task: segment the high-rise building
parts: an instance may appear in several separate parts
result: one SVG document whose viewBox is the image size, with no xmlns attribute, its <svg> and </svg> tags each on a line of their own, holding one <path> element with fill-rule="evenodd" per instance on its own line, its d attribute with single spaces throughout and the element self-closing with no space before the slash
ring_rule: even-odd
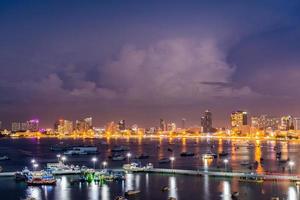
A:
<svg viewBox="0 0 300 200">
<path fill-rule="evenodd" d="M 92 118 L 90 117 L 80 120 L 76 120 L 76 130 L 79 132 L 86 132 L 91 129 L 93 128 L 92 122 Z"/>
<path fill-rule="evenodd" d="M 247 112 L 243 111 L 236 111 L 231 113 L 231 124 L 232 128 L 240 127 L 244 125 L 248 125 L 248 116 Z"/>
<path fill-rule="evenodd" d="M 31 131 L 32 132 L 37 132 L 39 129 L 39 120 L 37 119 L 31 119 L 33 120 L 29 120 L 27 123 L 27 130 Z"/>
<path fill-rule="evenodd" d="M 257 129 L 262 130 L 270 129 L 274 130 L 278 130 L 280 123 L 280 118 L 271 117 L 266 115 L 261 115 L 257 116 L 251 117 L 251 126 Z"/>
<path fill-rule="evenodd" d="M 118 124 L 119 130 L 122 131 L 126 130 L 126 127 L 125 120 L 120 120 Z"/>
<path fill-rule="evenodd" d="M 162 119 L 160 119 L 160 126 L 159 126 L 161 131 L 167 131 L 167 127 L 166 122 Z"/>
<path fill-rule="evenodd" d="M 12 132 L 17 132 L 21 130 L 21 123 L 19 122 L 12 122 L 12 127 L 11 128 Z"/>
<path fill-rule="evenodd" d="M 182 118 L 182 129 L 185 129 L 186 124 L 185 126 L 186 122 L 186 119 L 184 118 Z"/>
<path fill-rule="evenodd" d="M 167 130 L 170 132 L 175 132 L 176 130 L 176 123 L 172 122 L 173 123 L 169 123 L 167 126 Z"/>
<path fill-rule="evenodd" d="M 54 127 L 54 131 L 59 134 L 63 135 L 67 135 L 72 134 L 73 130 L 73 122 L 68 120 L 60 119 L 59 120 L 55 122 Z"/>
<path fill-rule="evenodd" d="M 294 120 L 294 129 L 296 130 L 300 130 L 300 117 L 295 117 Z"/>
<path fill-rule="evenodd" d="M 212 113 L 208 110 L 206 110 L 204 114 L 205 115 L 201 117 L 201 124 L 202 130 L 205 134 L 206 133 L 212 132 L 213 127 L 212 126 Z"/>
<path fill-rule="evenodd" d="M 289 130 L 294 129 L 293 120 L 292 116 L 285 116 L 281 117 L 280 131 L 281 130 L 285 131 Z"/>
</svg>

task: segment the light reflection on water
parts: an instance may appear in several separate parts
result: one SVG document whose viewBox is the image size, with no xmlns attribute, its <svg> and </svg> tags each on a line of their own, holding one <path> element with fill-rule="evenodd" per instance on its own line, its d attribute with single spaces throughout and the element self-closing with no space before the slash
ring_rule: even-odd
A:
<svg viewBox="0 0 300 200">
<path fill-rule="evenodd" d="M 225 200 L 231 200 L 231 193 L 230 182 L 228 181 L 223 181 L 223 186 L 222 199 Z"/>
<path fill-rule="evenodd" d="M 172 197 L 178 199 L 177 189 L 176 178 L 177 177 L 172 176 L 170 177 L 169 178 L 169 197 Z"/>
</svg>

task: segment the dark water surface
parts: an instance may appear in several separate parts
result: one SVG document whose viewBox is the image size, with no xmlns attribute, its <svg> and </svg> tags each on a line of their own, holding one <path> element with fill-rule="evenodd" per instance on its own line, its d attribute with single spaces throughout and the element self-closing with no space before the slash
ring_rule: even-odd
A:
<svg viewBox="0 0 300 200">
<path fill-rule="evenodd" d="M 254 171 L 260 172 L 269 171 L 280 173 L 300 173 L 300 160 L 299 156 L 300 144 L 295 142 L 228 140 L 196 139 L 96 139 L 79 140 L 67 139 L 63 140 L 53 139 L 12 139 L 2 138 L 0 141 L 0 154 L 9 156 L 12 159 L 8 161 L 1 161 L 0 164 L 5 171 L 21 170 L 25 165 L 30 166 L 30 161 L 33 157 L 38 161 L 40 165 L 44 165 L 48 162 L 55 162 L 57 152 L 52 152 L 48 149 L 54 145 L 60 143 L 72 145 L 95 145 L 99 147 L 100 153 L 97 157 L 99 161 L 97 165 L 99 168 L 102 161 L 107 160 L 109 167 L 120 167 L 128 161 L 120 162 L 116 162 L 110 161 L 107 157 L 111 154 L 110 149 L 115 145 L 122 145 L 129 146 L 133 157 L 142 153 L 146 153 L 150 155 L 150 159 L 142 161 L 143 163 L 151 162 L 157 167 L 170 168 L 170 164 L 158 165 L 158 159 L 171 156 L 175 156 L 174 168 L 187 169 L 207 168 L 208 170 L 213 169 L 224 169 L 223 159 L 218 158 L 211 162 L 205 161 L 196 157 L 180 157 L 180 153 L 184 151 L 192 151 L 199 155 L 211 151 L 216 153 L 224 151 L 229 153 L 228 159 L 229 161 L 227 168 L 231 168 L 234 170 L 250 170 L 240 165 L 241 161 L 260 161 L 261 156 L 264 160 Z M 299 188 L 293 184 L 288 182 L 264 182 L 263 184 L 247 183 L 242 183 L 235 179 L 173 175 L 149 174 L 127 174 L 127 179 L 123 182 L 113 182 L 101 185 L 90 184 L 70 185 L 69 180 L 73 177 L 65 176 L 60 177 L 56 186 L 28 187 L 22 183 L 17 183 L 11 178 L 0 178 L 0 189 L 1 199 L 19 199 L 33 196 L 37 199 L 70 199 L 74 200 L 89 199 L 112 199 L 130 189 L 137 189 L 141 190 L 141 194 L 134 198 L 128 199 L 166 199 L 171 196 L 181 200 L 222 199 L 231 199 L 231 193 L 237 191 L 240 193 L 239 199 L 271 199 L 272 196 L 278 196 L 282 199 L 300 199 L 299 194 Z M 75 156 L 66 158 L 68 163 L 84 165 L 92 167 L 91 156 Z M 289 158 L 295 162 L 295 166 L 291 168 L 286 164 L 280 164 L 276 159 L 276 151 L 282 151 L 282 159 Z M 170 186 L 169 192 L 161 192 L 162 186 Z M 251 143 L 253 147 L 248 147 L 248 143 Z M 172 148 L 173 152 L 168 151 L 168 148 Z M 103 144 L 104 140 L 108 144 Z"/>
</svg>

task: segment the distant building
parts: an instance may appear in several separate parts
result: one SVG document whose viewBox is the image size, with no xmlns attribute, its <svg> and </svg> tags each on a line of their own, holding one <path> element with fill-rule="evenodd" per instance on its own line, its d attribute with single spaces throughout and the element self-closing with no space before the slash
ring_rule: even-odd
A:
<svg viewBox="0 0 300 200">
<path fill-rule="evenodd" d="M 126 130 L 126 127 L 125 120 L 120 120 L 118 124 L 119 130 L 122 131 Z"/>
<path fill-rule="evenodd" d="M 265 130 L 267 129 L 278 130 L 278 129 L 280 125 L 280 118 L 277 118 L 271 117 L 267 115 L 261 115 L 257 116 L 251 117 L 251 126 L 259 130 Z"/>
<path fill-rule="evenodd" d="M 175 132 L 176 130 L 176 123 L 172 122 L 173 123 L 169 123 L 167 126 L 167 130 L 170 132 Z"/>
<path fill-rule="evenodd" d="M 232 128 L 244 126 L 242 125 L 248 125 L 248 116 L 247 112 L 243 111 L 236 111 L 231 113 L 231 126 Z"/>
<path fill-rule="evenodd" d="M 202 132 L 207 133 L 212 132 L 213 129 L 212 124 L 212 113 L 208 110 L 206 110 L 204 114 L 205 115 L 201 117 L 201 122 Z"/>
<path fill-rule="evenodd" d="M 280 131 L 281 130 L 285 131 L 289 130 L 293 130 L 294 129 L 293 120 L 292 116 L 285 116 L 281 117 Z"/>
<path fill-rule="evenodd" d="M 161 131 L 167 131 L 167 127 L 166 122 L 162 119 L 160 119 L 160 126 L 159 126 Z"/>
<path fill-rule="evenodd" d="M 81 132 L 87 132 L 87 131 L 92 129 L 93 127 L 92 122 L 92 118 L 90 117 L 87 118 L 79 120 L 76 120 L 76 131 Z"/>
<path fill-rule="evenodd" d="M 39 129 L 39 120 L 37 119 L 31 119 L 33 120 L 29 120 L 27 123 L 27 130 L 31 131 L 32 132 L 37 132 Z"/>
<path fill-rule="evenodd" d="M 294 126 L 295 130 L 300 130 L 300 117 L 295 117 L 294 120 Z"/>
<path fill-rule="evenodd" d="M 0 130 L 2 130 L 2 121 L 0 121 Z"/>
<path fill-rule="evenodd" d="M 55 133 L 57 133 L 63 135 L 68 135 L 72 134 L 73 130 L 73 122 L 68 120 L 60 119 L 59 120 L 55 122 L 54 129 Z"/>
<path fill-rule="evenodd" d="M 186 127 L 185 123 L 186 125 L 186 119 L 184 118 L 182 118 L 182 129 L 185 129 Z"/>
</svg>

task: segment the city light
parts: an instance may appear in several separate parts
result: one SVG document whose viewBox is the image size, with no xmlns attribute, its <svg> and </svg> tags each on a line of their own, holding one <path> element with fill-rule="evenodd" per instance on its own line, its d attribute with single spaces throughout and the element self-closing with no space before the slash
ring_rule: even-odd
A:
<svg viewBox="0 0 300 200">
<path fill-rule="evenodd" d="M 63 163 L 68 159 L 64 156 L 62 156 L 61 159 Z"/>
<path fill-rule="evenodd" d="M 98 158 L 94 157 L 92 158 L 93 166 L 94 170 L 95 168 L 95 164 L 97 161 L 97 159 Z"/>
<path fill-rule="evenodd" d="M 39 165 L 36 163 L 34 164 L 33 165 L 35 171 Z"/>
<path fill-rule="evenodd" d="M 173 168 L 173 164 L 175 160 L 175 157 L 173 156 L 170 157 L 171 164 L 172 170 Z"/>
<path fill-rule="evenodd" d="M 36 161 L 37 160 L 33 159 L 31 161 L 32 164 L 36 163 Z"/>
<path fill-rule="evenodd" d="M 107 164 L 106 160 L 105 162 L 104 160 L 102 163 L 103 168 L 106 168 Z"/>
</svg>

